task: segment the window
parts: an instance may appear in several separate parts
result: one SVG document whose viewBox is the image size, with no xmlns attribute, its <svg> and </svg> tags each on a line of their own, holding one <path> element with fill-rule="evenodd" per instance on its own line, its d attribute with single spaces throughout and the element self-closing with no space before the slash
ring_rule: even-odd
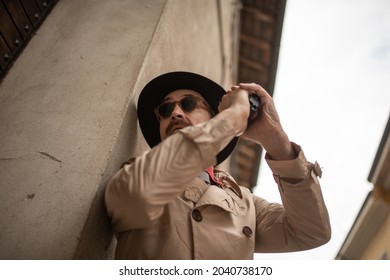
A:
<svg viewBox="0 0 390 280">
<path fill-rule="evenodd" d="M 0 0 L 0 80 L 3 78 L 17 57 L 26 45 L 33 34 L 58 0 Z"/>
</svg>

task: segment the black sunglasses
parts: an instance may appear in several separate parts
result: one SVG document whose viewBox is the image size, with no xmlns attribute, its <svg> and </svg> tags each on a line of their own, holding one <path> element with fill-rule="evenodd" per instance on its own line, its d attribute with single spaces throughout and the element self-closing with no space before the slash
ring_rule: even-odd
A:
<svg viewBox="0 0 390 280">
<path fill-rule="evenodd" d="M 164 102 L 155 108 L 155 113 L 157 117 L 157 118 L 161 119 L 162 118 L 169 118 L 171 115 L 177 103 L 178 105 L 179 103 L 180 108 L 185 112 L 189 113 L 196 109 L 199 103 L 201 103 L 205 109 L 209 111 L 213 116 L 214 114 L 210 107 L 202 98 L 194 96 L 185 96 L 185 97 L 178 101 L 172 102 Z"/>
</svg>

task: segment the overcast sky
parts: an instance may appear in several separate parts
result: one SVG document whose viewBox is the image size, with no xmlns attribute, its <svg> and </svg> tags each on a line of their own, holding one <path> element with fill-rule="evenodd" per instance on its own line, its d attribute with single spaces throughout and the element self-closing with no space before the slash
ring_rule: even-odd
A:
<svg viewBox="0 0 390 280">
<path fill-rule="evenodd" d="M 283 125 L 291 140 L 301 145 L 309 161 L 318 161 L 323 170 L 323 176 L 320 180 L 325 200 L 329 211 L 332 227 L 332 238 L 329 243 L 319 248 L 303 252 L 283 254 L 256 254 L 255 259 L 313 259 L 330 260 L 335 258 L 353 223 L 368 193 L 373 187 L 367 179 L 390 113 L 390 0 L 287 0 L 279 59 L 274 98 Z M 254 192 L 270 201 L 281 201 L 267 164 L 262 160 L 259 175 L 258 184 Z"/>
</svg>

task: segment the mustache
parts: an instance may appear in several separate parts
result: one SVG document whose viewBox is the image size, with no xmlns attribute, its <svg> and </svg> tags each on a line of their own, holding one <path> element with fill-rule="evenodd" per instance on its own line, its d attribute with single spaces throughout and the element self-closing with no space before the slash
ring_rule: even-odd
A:
<svg viewBox="0 0 390 280">
<path fill-rule="evenodd" d="M 166 135 L 170 135 L 170 134 L 175 126 L 185 127 L 191 125 L 188 121 L 181 119 L 174 119 L 176 120 L 172 120 L 168 125 L 165 132 L 166 132 Z"/>
</svg>

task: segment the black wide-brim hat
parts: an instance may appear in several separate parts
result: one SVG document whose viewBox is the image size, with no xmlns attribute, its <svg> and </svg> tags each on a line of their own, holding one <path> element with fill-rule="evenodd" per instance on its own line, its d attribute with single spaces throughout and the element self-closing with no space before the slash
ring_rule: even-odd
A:
<svg viewBox="0 0 390 280">
<path fill-rule="evenodd" d="M 155 109 L 162 101 L 166 95 L 173 91 L 180 89 L 188 89 L 198 92 L 208 103 L 216 115 L 218 112 L 218 106 L 222 97 L 226 92 L 222 87 L 213 81 L 201 75 L 195 73 L 178 71 L 179 72 L 171 72 L 163 74 L 153 79 L 144 87 L 139 96 L 137 108 L 137 113 L 140 127 L 145 139 L 150 147 L 152 148 L 161 142 L 159 123 L 155 114 Z M 234 137 L 232 141 L 217 155 L 217 164 L 222 163 L 231 153 L 234 149 L 238 141 L 238 137 Z"/>
</svg>

